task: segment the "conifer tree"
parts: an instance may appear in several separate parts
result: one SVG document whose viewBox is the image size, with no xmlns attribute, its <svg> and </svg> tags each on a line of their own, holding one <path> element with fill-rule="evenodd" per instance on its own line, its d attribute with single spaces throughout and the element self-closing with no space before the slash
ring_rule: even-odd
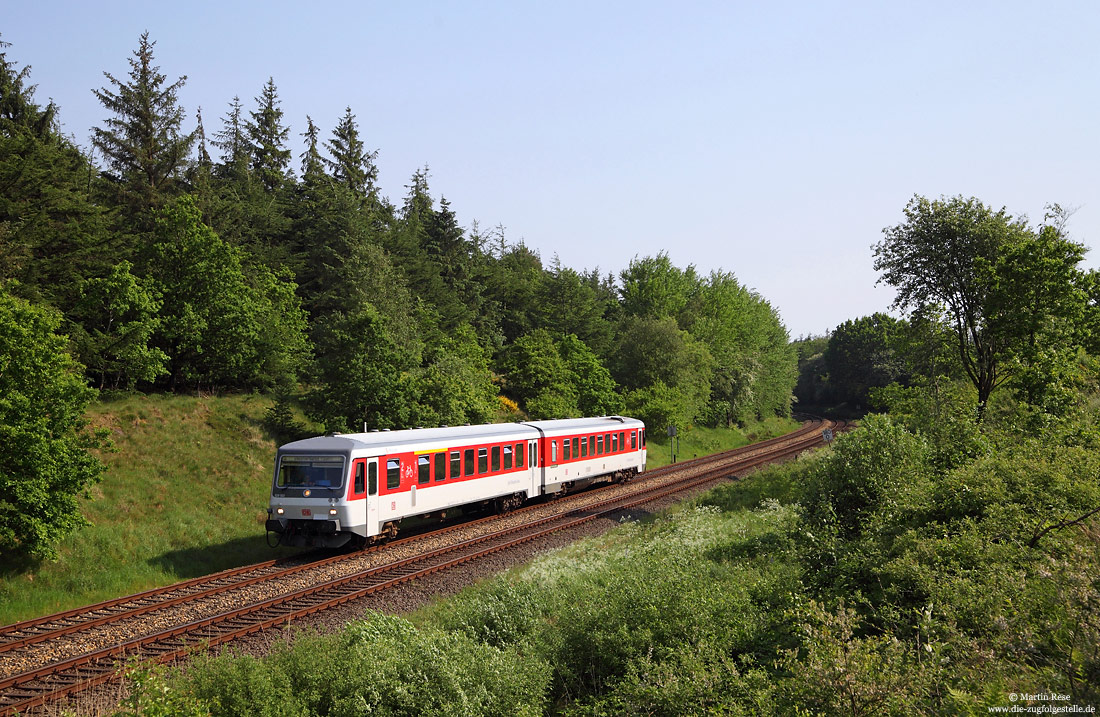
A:
<svg viewBox="0 0 1100 717">
<path fill-rule="evenodd" d="M 213 166 L 213 162 L 208 150 L 206 137 L 202 117 L 201 106 L 196 110 L 196 126 L 195 135 L 197 143 L 197 161 L 199 166 L 207 170 Z"/>
<path fill-rule="evenodd" d="M 166 78 L 154 63 L 153 50 L 155 44 L 146 32 L 141 35 L 138 48 L 129 61 L 131 68 L 128 81 L 119 80 L 109 72 L 103 72 L 114 89 L 106 87 L 92 92 L 114 116 L 107 119 L 103 128 L 93 128 L 93 145 L 104 157 L 107 166 L 106 177 L 117 190 L 119 200 L 133 217 L 145 216 L 137 220 L 140 226 L 148 225 L 148 210 L 161 206 L 167 198 L 182 191 L 182 175 L 195 137 L 194 133 L 185 134 L 181 131 L 184 109 L 178 104 L 177 95 L 187 76 L 181 76 L 173 84 L 166 84 Z"/>
<path fill-rule="evenodd" d="M 324 144 L 332 156 L 332 160 L 326 160 L 334 178 L 361 198 L 366 198 L 376 192 L 377 170 L 375 163 L 378 151 L 368 152 L 360 138 L 355 115 L 351 113 L 351 108 L 347 107 L 344 115 L 333 132 L 333 138 Z"/>
<path fill-rule="evenodd" d="M 303 180 L 308 183 L 314 181 L 324 173 L 324 165 L 326 161 L 320 154 L 318 147 L 319 141 L 319 129 L 314 123 L 311 117 L 307 114 L 307 130 L 300 135 L 306 139 L 306 150 L 300 155 Z"/>
<path fill-rule="evenodd" d="M 4 52 L 7 43 L 0 42 L 0 217 L 0 280 L 14 279 L 19 283 L 11 290 L 25 298 L 66 308 L 81 277 L 104 271 L 115 260 L 113 247 L 107 246 L 111 237 L 104 229 L 105 208 L 90 198 L 89 189 L 95 170 L 88 158 L 56 129 L 56 107 L 51 103 L 42 109 L 34 100 L 35 86 L 28 84 L 30 68 L 17 69 Z"/>
<path fill-rule="evenodd" d="M 244 120 L 242 114 L 242 106 L 239 96 L 234 96 L 230 103 L 228 113 L 222 118 L 223 126 L 221 131 L 216 133 L 213 144 L 222 151 L 220 170 L 221 176 L 240 179 L 246 174 L 249 156 L 249 148 Z"/>
<path fill-rule="evenodd" d="M 250 119 L 246 124 L 252 170 L 267 190 L 272 192 L 280 188 L 289 177 L 288 173 L 291 156 L 291 151 L 286 145 L 290 129 L 282 124 L 283 115 L 273 77 L 268 79 L 263 88 L 259 97 L 255 98 L 257 110 L 250 112 Z"/>
</svg>

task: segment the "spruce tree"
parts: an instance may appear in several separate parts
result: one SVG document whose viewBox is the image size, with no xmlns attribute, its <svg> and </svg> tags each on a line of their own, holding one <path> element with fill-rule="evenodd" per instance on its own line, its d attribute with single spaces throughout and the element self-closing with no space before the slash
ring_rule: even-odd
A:
<svg viewBox="0 0 1100 717">
<path fill-rule="evenodd" d="M 257 110 L 250 112 L 250 119 L 246 124 L 252 170 L 269 192 L 273 192 L 281 187 L 289 177 L 289 165 L 292 152 L 286 145 L 290 129 L 282 124 L 283 115 L 273 77 L 268 79 L 263 88 L 259 97 L 255 98 Z"/>
<path fill-rule="evenodd" d="M 184 111 L 177 101 L 177 93 L 187 79 L 183 75 L 170 85 L 154 63 L 153 50 L 155 45 L 146 32 L 141 35 L 138 48 L 129 61 L 131 68 L 127 83 L 107 72 L 103 73 L 114 89 L 107 87 L 92 91 L 105 107 L 116 116 L 107 119 L 103 128 L 93 128 L 93 145 L 104 157 L 107 167 L 105 176 L 116 189 L 118 200 L 140 227 L 147 228 L 149 221 L 148 210 L 162 206 L 166 199 L 183 191 L 182 176 L 194 139 L 194 133 L 184 134 L 181 130 Z"/>
<path fill-rule="evenodd" d="M 334 178 L 361 198 L 366 198 L 376 192 L 377 170 L 375 163 L 377 151 L 367 152 L 359 136 L 355 115 L 351 113 L 351 108 L 347 107 L 344 115 L 333 132 L 333 139 L 324 144 L 332 156 L 332 160 L 326 160 Z"/>
<path fill-rule="evenodd" d="M 91 199 L 89 189 L 95 170 L 88 158 L 56 129 L 56 107 L 51 103 L 42 109 L 34 100 L 35 86 L 28 84 L 30 67 L 17 68 L 6 56 L 7 43 L 0 42 L 0 217 L 0 280 L 13 279 L 19 282 L 10 289 L 31 301 L 51 303 L 63 309 L 75 298 L 74 290 L 82 277 L 106 271 L 115 258 L 116 248 L 108 245 L 112 236 L 105 231 L 105 208 Z"/>
<path fill-rule="evenodd" d="M 230 103 L 228 112 L 222 119 L 223 127 L 221 131 L 216 133 L 213 144 L 222 151 L 219 175 L 225 178 L 231 178 L 242 179 L 247 173 L 249 157 L 249 148 L 245 125 L 242 114 L 242 106 L 239 96 L 234 96 Z"/>
<path fill-rule="evenodd" d="M 318 148 L 319 142 L 319 129 L 314 123 L 311 117 L 307 114 L 307 130 L 300 135 L 306 139 L 306 150 L 300 155 L 303 180 L 307 183 L 315 182 L 320 176 L 324 175 L 324 167 L 326 160 L 321 156 Z"/>
</svg>

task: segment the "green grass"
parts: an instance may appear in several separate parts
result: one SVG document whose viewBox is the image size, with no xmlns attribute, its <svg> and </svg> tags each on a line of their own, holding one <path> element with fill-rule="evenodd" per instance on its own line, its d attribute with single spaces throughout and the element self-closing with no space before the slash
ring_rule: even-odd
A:
<svg viewBox="0 0 1100 717">
<path fill-rule="evenodd" d="M 108 397 L 95 404 L 88 413 L 92 424 L 108 431 L 116 449 L 101 456 L 108 467 L 101 483 L 92 489 L 93 499 L 84 503 L 84 513 L 94 525 L 78 531 L 61 544 L 59 561 L 30 566 L 0 563 L 0 625 L 55 612 L 290 553 L 287 548 L 271 549 L 266 545 L 264 527 L 275 441 L 261 426 L 271 399 L 257 394 L 208 397 L 156 394 Z M 679 460 L 726 450 L 795 429 L 798 422 L 774 419 L 745 430 L 696 428 L 681 433 Z M 648 467 L 655 468 L 669 463 L 668 443 L 649 440 Z"/>
<path fill-rule="evenodd" d="M 676 458 L 678 462 L 733 449 L 796 430 L 800 424 L 797 420 L 774 417 L 742 428 L 719 428 L 693 427 L 679 432 Z M 670 438 L 662 431 L 652 429 L 647 432 L 647 469 L 653 469 L 668 465 L 671 461 Z"/>
<path fill-rule="evenodd" d="M 0 564 L 0 624 L 6 624 L 289 553 L 288 548 L 270 549 L 265 542 L 264 526 L 275 443 L 260 426 L 271 400 L 255 394 L 220 397 L 165 395 L 133 395 L 100 401 L 88 411 L 92 424 L 108 431 L 116 449 L 101 456 L 108 468 L 101 483 L 92 489 L 92 500 L 84 502 L 84 514 L 94 525 L 78 531 L 61 544 L 59 560 L 28 567 Z"/>
</svg>

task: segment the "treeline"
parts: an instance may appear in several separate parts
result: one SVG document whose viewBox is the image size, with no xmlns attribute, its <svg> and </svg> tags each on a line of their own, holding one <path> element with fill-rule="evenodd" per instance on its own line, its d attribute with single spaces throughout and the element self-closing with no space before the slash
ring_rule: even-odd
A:
<svg viewBox="0 0 1100 717">
<path fill-rule="evenodd" d="M 127 76 L 105 73 L 105 86 L 94 90 L 108 118 L 93 131 L 91 152 L 61 134 L 55 104 L 38 105 L 28 67 L 19 67 L 0 51 L 0 324 L 33 313 L 39 334 L 22 333 L 3 349 L 18 362 L 20 341 L 44 346 L 60 335 L 92 388 L 183 391 L 262 390 L 277 396 L 270 423 L 286 436 L 294 433 L 293 404 L 326 429 L 340 431 L 483 422 L 508 417 L 548 418 L 625 412 L 654 425 L 726 424 L 789 412 L 796 373 L 796 357 L 774 307 L 727 273 L 704 274 L 676 267 L 666 255 L 638 258 L 617 275 L 567 268 L 506 237 L 504 228 L 463 227 L 447 199 L 432 197 L 427 167 L 415 171 L 400 202 L 391 202 L 378 188 L 377 151 L 368 148 L 350 107 L 327 134 L 306 116 L 303 153 L 294 158 L 275 81 L 268 80 L 250 105 L 234 96 L 212 132 L 197 111 L 193 130 L 177 97 L 186 77 L 170 81 L 155 63 L 153 42 L 145 33 L 130 58 Z M 24 505 L 28 475 L 6 474 L 0 502 Z M 14 426 L 42 409 L 31 398 L 0 414 L 0 423 Z M 76 416 L 91 394 L 71 391 Z M 8 391 L 33 395 L 34 387 L 13 384 Z M 27 381 L 47 374 L 25 370 Z M 7 536 L 9 546 L 27 539 Z"/>
<path fill-rule="evenodd" d="M 1038 227 L 985 205 L 977 199 L 959 197 L 930 200 L 917 195 L 905 209 L 905 221 L 884 231 L 884 240 L 874 247 L 880 281 L 898 289 L 893 308 L 907 312 L 902 320 L 881 312 L 842 323 L 829 336 L 805 338 L 795 342 L 799 357 L 798 401 L 819 407 L 845 404 L 855 410 L 886 407 L 893 386 L 929 388 L 938 394 L 953 382 L 963 382 L 973 391 L 975 415 L 980 422 L 995 391 L 1002 386 L 1032 411 L 1033 426 L 1039 427 L 1066 415 L 1078 401 L 1078 390 L 1095 380 L 1091 366 L 1100 349 L 1100 272 L 1080 267 L 1087 248 L 1068 237 L 1067 225 L 1071 212 L 1053 204 Z"/>
</svg>

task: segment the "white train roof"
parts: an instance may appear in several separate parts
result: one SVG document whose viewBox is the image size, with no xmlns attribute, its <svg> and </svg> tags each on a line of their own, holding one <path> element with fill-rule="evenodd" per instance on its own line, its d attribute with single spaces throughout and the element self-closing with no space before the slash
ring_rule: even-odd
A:
<svg viewBox="0 0 1100 717">
<path fill-rule="evenodd" d="M 461 444 L 491 443 L 512 440 L 532 440 L 538 438 L 541 432 L 547 436 L 622 429 L 644 428 L 644 424 L 636 419 L 615 416 L 609 417 L 532 421 L 520 423 L 485 424 L 479 425 L 412 429 L 318 436 L 285 444 L 279 448 L 279 453 L 306 454 L 349 454 L 353 451 L 367 451 L 377 454 L 389 454 L 413 451 L 429 451 Z"/>
<path fill-rule="evenodd" d="M 528 421 L 524 424 L 537 428 L 549 436 L 553 436 L 577 433 L 591 432 L 643 429 L 644 425 L 640 420 L 621 416 L 605 416 L 588 418 L 535 421 Z"/>
</svg>

